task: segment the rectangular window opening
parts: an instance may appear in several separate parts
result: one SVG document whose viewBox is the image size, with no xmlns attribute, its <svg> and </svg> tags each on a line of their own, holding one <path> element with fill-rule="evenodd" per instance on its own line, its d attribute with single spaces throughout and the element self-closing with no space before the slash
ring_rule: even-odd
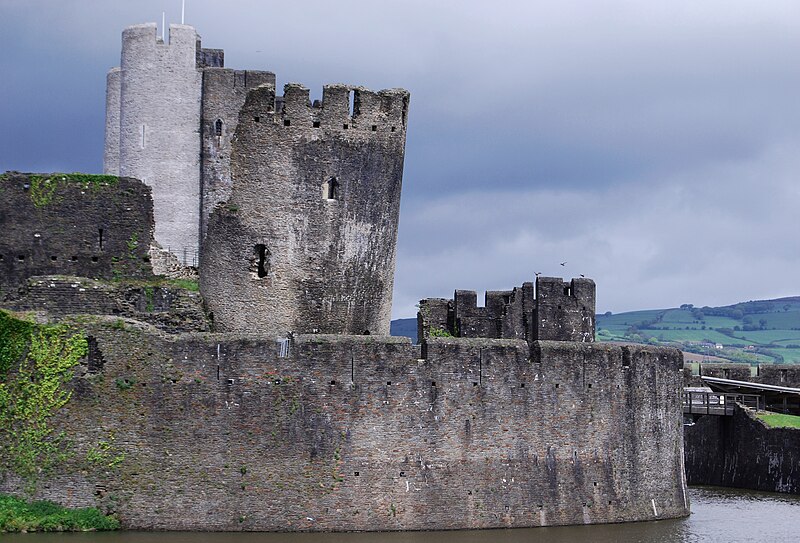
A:
<svg viewBox="0 0 800 543">
<path fill-rule="evenodd" d="M 283 124 L 287 127 L 290 126 L 291 123 L 289 119 L 285 119 Z"/>
<path fill-rule="evenodd" d="M 320 121 L 313 121 L 312 126 L 314 128 L 320 128 Z"/>
</svg>

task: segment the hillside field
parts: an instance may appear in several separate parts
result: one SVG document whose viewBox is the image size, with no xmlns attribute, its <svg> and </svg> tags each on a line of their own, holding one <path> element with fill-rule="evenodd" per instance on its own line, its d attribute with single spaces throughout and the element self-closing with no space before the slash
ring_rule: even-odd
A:
<svg viewBox="0 0 800 543">
<path fill-rule="evenodd" d="M 734 362 L 759 363 L 800 363 L 800 296 L 773 300 L 751 301 L 720 307 L 695 307 L 691 304 L 685 304 L 677 308 L 637 311 L 615 314 L 597 315 L 596 336 L 597 341 L 620 341 L 675 346 L 689 352 L 726 359 Z"/>
</svg>

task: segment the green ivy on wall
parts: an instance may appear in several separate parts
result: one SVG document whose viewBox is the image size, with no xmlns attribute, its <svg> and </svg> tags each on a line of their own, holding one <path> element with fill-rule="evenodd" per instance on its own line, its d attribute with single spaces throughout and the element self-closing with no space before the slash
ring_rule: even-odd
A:
<svg viewBox="0 0 800 543">
<path fill-rule="evenodd" d="M 0 374 L 0 471 L 13 473 L 22 478 L 32 490 L 40 473 L 48 470 L 68 456 L 62 446 L 63 434 L 54 434 L 48 423 L 50 418 L 70 400 L 71 392 L 65 386 L 73 376 L 72 369 L 87 352 L 87 342 L 83 334 L 67 325 L 38 325 L 17 319 L 0 310 L 0 339 L 10 338 L 11 342 L 0 349 L 0 364 L 5 368 Z"/>
</svg>

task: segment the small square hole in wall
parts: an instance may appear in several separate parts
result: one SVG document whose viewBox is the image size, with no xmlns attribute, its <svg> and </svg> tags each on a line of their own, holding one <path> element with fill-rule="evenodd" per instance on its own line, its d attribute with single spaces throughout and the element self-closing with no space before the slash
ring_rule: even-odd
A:
<svg viewBox="0 0 800 543">
<path fill-rule="evenodd" d="M 291 123 L 289 119 L 285 119 L 284 122 L 284 126 L 289 127 Z"/>
<path fill-rule="evenodd" d="M 78 258 L 77 256 L 73 256 L 69 259 L 73 262 L 77 262 Z"/>
<path fill-rule="evenodd" d="M 94 256 L 90 258 L 93 263 L 97 263 L 99 261 L 99 257 L 95 256 Z"/>
<path fill-rule="evenodd" d="M 592 388 L 592 384 L 590 382 L 587 386 L 587 388 L 591 389 Z"/>
<path fill-rule="evenodd" d="M 372 125 L 371 129 L 372 129 L 373 132 L 377 131 L 377 125 Z"/>
<path fill-rule="evenodd" d="M 404 471 L 401 471 L 400 473 L 400 477 L 406 477 L 406 475 Z"/>
<path fill-rule="evenodd" d="M 343 129 L 348 129 L 349 127 L 349 125 L 347 124 L 343 124 Z"/>
<path fill-rule="evenodd" d="M 3 261 L 4 259 L 3 255 L 0 255 L 0 261 Z"/>
<path fill-rule="evenodd" d="M 330 385 L 334 386 L 335 384 L 336 386 L 336 382 L 335 380 L 331 380 L 330 383 Z"/>
<path fill-rule="evenodd" d="M 391 127 L 391 132 L 395 132 L 396 131 L 396 127 L 394 126 Z"/>
<path fill-rule="evenodd" d="M 386 382 L 387 386 L 391 386 L 392 382 L 390 381 L 388 381 Z"/>
<path fill-rule="evenodd" d="M 598 486 L 598 483 L 597 482 L 593 482 L 593 486 L 596 487 Z"/>
<path fill-rule="evenodd" d="M 431 387 L 436 387 L 436 382 L 434 381 L 431 382 Z"/>
<path fill-rule="evenodd" d="M 57 261 L 57 256 L 51 256 L 51 261 Z"/>
<path fill-rule="evenodd" d="M 261 119 L 260 116 L 254 116 L 253 119 L 254 122 L 259 123 Z"/>
<path fill-rule="evenodd" d="M 25 256 L 23 255 L 18 255 L 18 259 L 19 261 L 23 261 L 25 260 Z"/>
<path fill-rule="evenodd" d="M 313 121 L 312 123 L 312 127 L 315 128 L 320 128 L 320 121 Z"/>
<path fill-rule="evenodd" d="M 233 385 L 235 381 L 234 379 L 227 379 L 227 384 L 229 385 Z"/>
<path fill-rule="evenodd" d="M 558 383 L 556 383 L 555 386 L 555 388 L 559 388 L 560 384 Z"/>
<path fill-rule="evenodd" d="M 524 382 L 520 384 L 520 388 L 525 388 L 526 384 Z"/>
<path fill-rule="evenodd" d="M 477 387 L 478 386 L 478 382 L 473 382 L 473 387 Z"/>
<path fill-rule="evenodd" d="M 354 474 L 354 476 L 359 476 L 360 474 L 360 472 L 359 471 L 355 471 Z"/>
</svg>

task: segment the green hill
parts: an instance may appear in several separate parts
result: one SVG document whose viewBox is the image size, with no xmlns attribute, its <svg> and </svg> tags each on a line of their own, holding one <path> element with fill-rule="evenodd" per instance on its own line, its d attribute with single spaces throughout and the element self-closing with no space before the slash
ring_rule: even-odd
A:
<svg viewBox="0 0 800 543">
<path fill-rule="evenodd" d="M 685 351 L 716 356 L 738 362 L 759 363 L 800 363 L 800 296 L 770 300 L 751 301 L 720 307 L 695 307 L 691 304 L 685 304 L 677 308 L 638 311 L 616 314 L 597 315 L 597 341 L 621 341 L 676 346 Z"/>
</svg>

